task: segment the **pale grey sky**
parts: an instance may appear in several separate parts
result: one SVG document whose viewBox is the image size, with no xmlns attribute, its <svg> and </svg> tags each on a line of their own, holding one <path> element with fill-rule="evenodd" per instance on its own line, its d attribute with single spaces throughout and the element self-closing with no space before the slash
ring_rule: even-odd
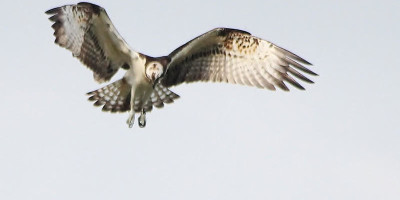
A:
<svg viewBox="0 0 400 200">
<path fill-rule="evenodd" d="M 189 40 L 215 27 L 228 27 L 242 29 L 290 50 L 313 63 L 311 69 L 321 75 L 313 78 L 315 84 L 304 84 L 306 91 L 299 91 L 294 88 L 289 93 L 281 91 L 274 92 L 236 85 L 201 83 L 180 86 L 171 89 L 182 97 L 174 103 L 148 113 L 147 127 L 128 129 L 125 123 L 128 114 L 114 114 L 104 113 L 87 101 L 86 92 L 102 87 L 94 82 L 91 71 L 87 69 L 66 50 L 55 45 L 51 23 L 43 11 L 54 7 L 78 2 L 74 1 L 15 1 L 0 2 L 2 8 L 0 25 L 2 61 L 0 87 L 3 96 L 0 100 L 3 109 L 0 113 L 0 199 L 171 199 L 208 199 L 317 199 L 398 199 L 400 195 L 400 98 L 399 87 L 400 61 L 398 55 L 400 51 L 400 3 L 396 1 L 217 1 L 91 1 L 105 7 L 115 26 L 133 49 L 154 56 L 165 55 Z M 115 79 L 122 77 L 120 72 Z"/>
</svg>

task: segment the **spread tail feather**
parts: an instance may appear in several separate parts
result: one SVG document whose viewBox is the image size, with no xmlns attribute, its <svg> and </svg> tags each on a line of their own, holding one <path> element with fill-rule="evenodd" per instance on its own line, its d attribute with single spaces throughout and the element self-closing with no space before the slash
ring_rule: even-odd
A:
<svg viewBox="0 0 400 200">
<path fill-rule="evenodd" d="M 137 113 L 138 112 L 141 110 L 139 109 L 141 108 L 136 106 L 138 105 L 142 105 L 142 106 L 145 110 L 146 111 L 151 111 L 153 106 L 160 108 L 164 107 L 164 103 L 173 103 L 175 99 L 179 98 L 179 95 L 178 95 L 160 84 L 158 84 L 154 89 L 150 97 L 144 105 L 142 104 L 136 104 L 135 102 L 135 110 Z M 137 107 L 139 111 L 137 111 Z"/>
<path fill-rule="evenodd" d="M 86 93 L 90 96 L 88 100 L 93 101 L 95 106 L 103 106 L 102 111 L 119 112 L 125 112 L 129 110 L 130 106 L 131 86 L 127 83 L 125 79 L 121 79 L 97 90 Z"/>
<path fill-rule="evenodd" d="M 86 93 L 90 96 L 88 100 L 93 101 L 95 106 L 103 106 L 101 110 L 108 112 L 125 112 L 130 110 L 131 86 L 124 78 L 97 90 Z M 135 99 L 135 104 L 134 108 L 135 112 L 141 112 L 143 108 L 147 112 L 152 111 L 153 105 L 158 108 L 162 108 L 164 105 L 164 103 L 171 103 L 180 96 L 176 94 L 160 84 L 158 84 L 155 88 L 150 97 L 145 103 L 140 99 Z"/>
</svg>

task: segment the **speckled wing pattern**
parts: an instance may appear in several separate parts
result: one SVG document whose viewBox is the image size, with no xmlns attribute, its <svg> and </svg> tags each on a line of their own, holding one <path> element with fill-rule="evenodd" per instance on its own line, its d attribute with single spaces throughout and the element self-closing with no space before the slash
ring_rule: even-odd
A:
<svg viewBox="0 0 400 200">
<path fill-rule="evenodd" d="M 131 86 L 127 83 L 125 79 L 121 79 L 100 89 L 87 93 L 90 97 L 89 98 L 90 101 L 94 101 L 94 106 L 102 106 L 102 111 L 117 112 L 125 112 L 130 110 Z M 179 96 L 162 85 L 158 84 L 154 89 L 149 99 L 145 102 L 139 98 L 135 99 L 135 104 L 134 108 L 135 112 L 141 112 L 142 107 L 146 112 L 152 111 L 153 106 L 160 108 L 164 107 L 164 103 L 173 103 L 175 99 L 179 98 Z"/>
<path fill-rule="evenodd" d="M 174 100 L 179 98 L 180 96 L 160 84 L 159 84 L 155 86 L 154 90 L 149 98 L 146 103 L 142 102 L 142 100 L 140 99 L 135 99 L 135 106 L 134 108 L 135 112 L 140 112 L 142 107 L 144 108 L 146 112 L 151 111 L 153 107 L 154 106 L 158 108 L 163 108 L 165 103 L 169 104 L 174 102 Z"/>
<path fill-rule="evenodd" d="M 131 56 L 135 56 L 136 52 L 132 52 L 127 44 L 117 31 L 103 8 L 93 4 L 87 3 L 79 3 L 75 5 L 68 5 L 51 9 L 45 12 L 50 15 L 52 15 L 49 19 L 55 23 L 51 26 L 55 30 L 54 34 L 56 38 L 54 42 L 71 51 L 74 56 L 93 71 L 95 80 L 99 82 L 107 81 L 117 72 L 120 67 L 127 69 L 129 68 L 128 62 Z"/>
<path fill-rule="evenodd" d="M 234 29 L 222 28 L 216 28 L 190 41 L 177 49 L 170 54 L 171 62 L 164 77 L 161 82 L 164 86 L 168 87 L 180 84 L 186 82 L 204 81 L 223 82 L 252 86 L 274 90 L 276 86 L 288 92 L 289 88 L 283 82 L 287 82 L 300 89 L 304 89 L 290 74 L 301 80 L 310 83 L 314 83 L 296 69 L 311 75 L 318 75 L 313 72 L 301 64 L 311 65 L 309 62 L 292 53 L 265 40 L 253 36 L 249 33 L 244 31 Z"/>
</svg>

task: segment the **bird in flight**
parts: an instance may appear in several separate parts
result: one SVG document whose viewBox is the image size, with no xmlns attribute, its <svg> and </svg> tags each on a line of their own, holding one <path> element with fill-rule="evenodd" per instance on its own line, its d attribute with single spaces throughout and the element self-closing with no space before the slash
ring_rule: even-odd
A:
<svg viewBox="0 0 400 200">
<path fill-rule="evenodd" d="M 93 72 L 94 79 L 100 83 L 109 81 L 120 68 L 126 70 L 125 75 L 120 79 L 102 88 L 88 93 L 90 101 L 94 101 L 94 105 L 101 106 L 103 111 L 116 112 L 129 112 L 127 123 L 130 128 L 134 125 L 135 113 L 140 113 L 138 120 L 139 127 L 143 128 L 146 124 L 146 113 L 152 110 L 153 106 L 160 108 L 166 103 L 171 103 L 180 96 L 168 89 L 179 84 L 201 81 L 223 82 L 251 86 L 273 90 L 277 87 L 285 91 L 290 91 L 285 82 L 299 89 L 305 90 L 293 77 L 308 83 L 314 83 L 302 73 L 318 75 L 302 65 L 311 65 L 308 61 L 268 41 L 256 37 L 245 31 L 228 28 L 216 28 L 201 35 L 184 44 L 166 56 L 158 57 L 152 57 L 131 49 L 118 32 L 108 16 L 104 8 L 90 3 L 82 2 L 75 5 L 66 5 L 48 10 L 46 14 L 51 15 L 49 19 L 53 22 L 52 28 L 54 29 L 55 43 L 71 51 L 73 56 L 77 58 Z"/>
</svg>

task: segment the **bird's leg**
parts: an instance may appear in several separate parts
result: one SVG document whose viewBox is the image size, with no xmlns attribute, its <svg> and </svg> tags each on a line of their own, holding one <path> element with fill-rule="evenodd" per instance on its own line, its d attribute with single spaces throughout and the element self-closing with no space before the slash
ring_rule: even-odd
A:
<svg viewBox="0 0 400 200">
<path fill-rule="evenodd" d="M 132 89 L 131 93 L 130 108 L 129 116 L 127 120 L 127 125 L 128 123 L 129 128 L 132 128 L 134 123 L 135 116 L 134 103 L 134 90 Z"/>
<path fill-rule="evenodd" d="M 135 111 L 131 109 L 129 113 L 129 116 L 127 120 L 127 125 L 128 123 L 129 128 L 132 128 L 134 123 L 135 113 Z"/>
<path fill-rule="evenodd" d="M 146 113 L 143 107 L 140 117 L 138 119 L 138 123 L 140 128 L 144 128 L 146 125 Z"/>
</svg>

